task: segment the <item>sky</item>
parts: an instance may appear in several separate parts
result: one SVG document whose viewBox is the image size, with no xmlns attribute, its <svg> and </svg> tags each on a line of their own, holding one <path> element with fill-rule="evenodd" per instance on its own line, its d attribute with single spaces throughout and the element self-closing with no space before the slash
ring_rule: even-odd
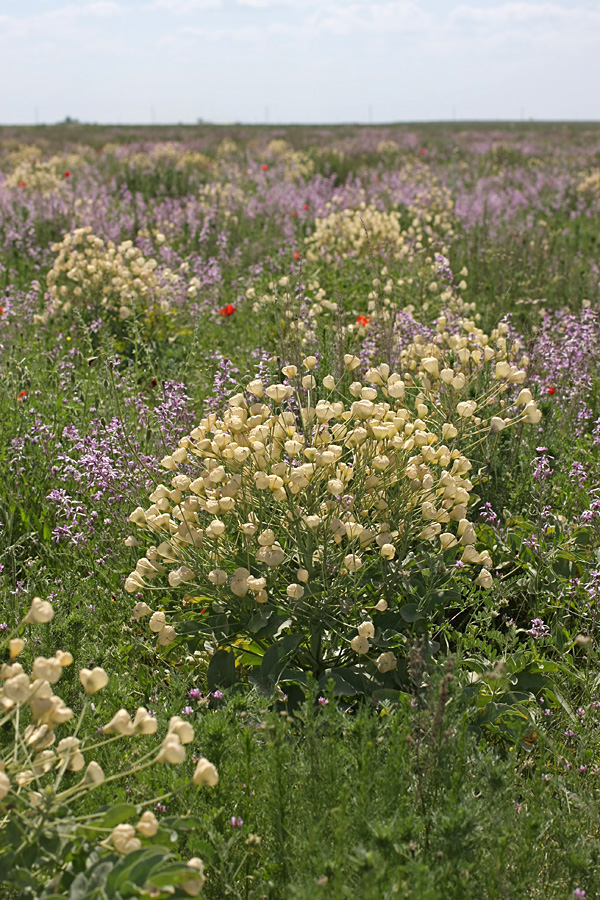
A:
<svg viewBox="0 0 600 900">
<path fill-rule="evenodd" d="M 600 0 L 506 0 L 229 0 L 0 0 L 0 124 L 55 123 L 68 116 L 90 123 L 195 123 L 200 119 L 217 123 L 373 123 L 454 120 L 600 120 Z"/>
</svg>

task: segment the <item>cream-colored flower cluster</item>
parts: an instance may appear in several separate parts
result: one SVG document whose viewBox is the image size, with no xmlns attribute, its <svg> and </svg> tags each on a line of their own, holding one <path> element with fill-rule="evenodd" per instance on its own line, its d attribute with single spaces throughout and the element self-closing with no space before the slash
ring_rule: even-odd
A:
<svg viewBox="0 0 600 900">
<path fill-rule="evenodd" d="M 8 155 L 5 161 L 12 170 L 8 173 L 3 183 L 4 187 L 14 191 L 22 192 L 29 196 L 36 194 L 48 196 L 54 193 L 66 194 L 72 174 L 88 165 L 88 160 L 84 154 L 89 148 L 82 147 L 80 152 L 76 152 L 60 155 L 55 155 L 47 159 L 42 159 L 39 147 L 24 148 L 23 147 L 13 153 Z"/>
<path fill-rule="evenodd" d="M 401 225 L 401 214 L 396 211 L 381 211 L 371 204 L 367 205 L 362 203 L 358 209 L 347 208 L 339 211 L 330 212 L 327 216 L 315 219 L 315 231 L 305 239 L 307 260 L 312 261 L 324 260 L 331 263 L 338 257 L 366 257 L 372 252 L 376 253 L 384 250 L 394 257 L 401 258 L 409 253 L 409 247 Z"/>
<path fill-rule="evenodd" d="M 45 151 L 44 147 L 37 144 L 27 144 L 11 141 L 0 141 L 0 168 L 2 171 L 11 170 L 24 163 L 33 163 L 43 158 Z"/>
<path fill-rule="evenodd" d="M 350 608 L 358 615 L 365 601 L 362 577 L 387 579 L 388 568 L 420 544 L 454 551 L 464 563 L 478 567 L 475 583 L 487 588 L 492 584 L 490 556 L 475 549 L 476 534 L 466 512 L 473 483 L 467 478 L 471 465 L 457 442 L 458 428 L 449 422 L 436 421 L 436 410 L 421 390 L 408 389 L 404 379 L 384 364 L 367 372 L 364 381 L 353 381 L 345 388 L 330 375 L 315 377 L 316 357 L 307 357 L 300 372 L 293 366 L 283 367 L 286 382 L 268 384 L 257 378 L 232 397 L 222 417 L 210 413 L 160 464 L 173 474 L 169 484 L 159 484 L 150 495 L 150 506 L 134 510 L 129 520 L 156 539 L 126 581 L 126 590 L 134 594 L 165 578 L 172 589 L 182 586 L 216 602 L 219 610 L 235 617 L 241 608 L 271 602 L 300 622 L 322 615 L 348 623 Z M 347 354 L 344 361 L 348 374 L 360 365 L 358 358 Z M 454 414 L 462 421 L 463 408 Z"/>
<path fill-rule="evenodd" d="M 409 385 L 415 378 L 428 398 L 432 400 L 440 414 L 450 423 L 454 422 L 469 445 L 488 430 L 495 434 L 510 425 L 520 423 L 537 424 L 542 416 L 530 390 L 524 387 L 529 361 L 518 339 L 512 340 L 507 339 L 508 325 L 502 322 L 488 335 L 470 318 L 459 316 L 450 320 L 443 314 L 436 321 L 436 337 L 429 341 L 418 337 L 401 351 L 401 366 L 405 371 L 405 379 Z M 508 392 L 516 393 L 517 387 L 522 388 L 515 397 Z"/>
<path fill-rule="evenodd" d="M 272 159 L 284 163 L 286 179 L 297 180 L 301 178 L 310 178 L 314 173 L 314 162 L 308 153 L 300 150 L 296 151 L 288 142 L 283 139 L 273 139 L 268 143 L 265 158 Z"/>
<path fill-rule="evenodd" d="M 401 222 L 401 213 L 397 210 L 381 211 L 374 204 L 361 201 L 355 208 L 335 209 L 336 201 L 341 201 L 341 197 L 334 197 L 328 207 L 331 211 L 325 216 L 316 218 L 314 232 L 305 239 L 307 260 L 312 261 L 324 260 L 330 263 L 348 256 L 361 258 L 384 251 L 390 260 L 411 260 L 424 252 L 436 250 L 447 254 L 447 242 L 452 238 L 456 226 L 453 200 L 449 190 L 434 179 L 429 181 L 408 208 L 409 225 L 403 229 Z"/>
<path fill-rule="evenodd" d="M 121 162 L 130 168 L 150 171 L 157 166 L 168 167 L 180 171 L 192 169 L 207 170 L 213 166 L 213 160 L 205 154 L 189 149 L 182 145 L 172 142 L 155 143 L 148 151 L 129 151 L 121 145 L 107 145 L 104 149 L 106 153 L 117 153 Z"/>
<path fill-rule="evenodd" d="M 36 657 L 28 674 L 17 659 L 25 647 L 25 639 L 9 635 L 3 642 L 9 649 L 9 661 L 0 667 L 0 726 L 13 725 L 15 737 L 0 753 L 0 803 L 8 797 L 17 809 L 19 797 L 27 801 L 19 811 L 20 818 L 31 817 L 33 828 L 52 830 L 52 816 L 105 781 L 104 771 L 93 758 L 86 764 L 85 754 L 93 752 L 109 741 L 141 735 L 154 735 L 158 728 L 157 720 L 143 707 L 137 709 L 133 719 L 125 709 L 119 710 L 100 730 L 105 737 L 86 739 L 79 736 L 83 712 L 73 734 L 57 739 L 56 731 L 73 718 L 73 712 L 53 690 L 65 668 L 73 663 L 73 655 L 59 649 L 53 657 Z M 185 746 L 194 740 L 194 730 L 188 722 L 175 715 L 169 721 L 167 733 L 158 748 L 153 747 L 128 769 L 110 777 L 130 777 L 157 763 L 180 764 L 186 759 Z M 136 826 L 119 826 L 109 835 L 112 846 L 120 853 L 128 853 L 141 847 L 139 836 L 152 837 L 159 828 L 153 813 L 145 812 Z M 88 698 L 107 686 L 109 679 L 103 668 L 80 669 L 79 680 Z M 34 597 L 29 611 L 21 624 L 47 624 L 53 619 L 54 611 L 51 603 Z M 218 784 L 218 771 L 207 759 L 201 757 L 196 766 L 192 781 L 198 786 Z M 82 778 L 72 786 L 60 789 L 67 772 L 80 772 L 85 769 Z M 0 820 L 0 833 L 11 817 Z M 68 825 L 61 811 L 61 826 Z"/>
<path fill-rule="evenodd" d="M 238 222 L 238 217 L 231 210 L 236 207 L 243 209 L 247 197 L 241 187 L 231 181 L 225 182 L 216 181 L 209 184 L 205 184 L 200 187 L 198 195 L 201 207 L 207 210 L 218 208 L 219 214 L 234 224 Z"/>
<path fill-rule="evenodd" d="M 593 197 L 600 198 L 600 170 L 598 170 L 589 174 L 582 179 L 577 188 L 579 193 Z"/>
<path fill-rule="evenodd" d="M 71 307 L 92 302 L 124 319 L 141 306 L 146 310 L 154 305 L 163 312 L 167 312 L 170 306 L 168 298 L 173 284 L 178 282 L 179 276 L 168 269 L 163 269 L 159 279 L 156 274 L 158 263 L 155 258 L 146 258 L 130 239 L 117 246 L 111 241 L 107 242 L 91 233 L 91 228 L 87 226 L 66 234 L 61 242 L 53 245 L 52 249 L 57 255 L 46 278 L 51 298 L 43 315 L 37 318 L 44 321 L 57 312 L 68 312 Z"/>
<path fill-rule="evenodd" d="M 456 224 L 456 219 L 454 211 L 454 199 L 449 189 L 440 182 L 436 177 L 430 178 L 409 207 L 409 212 L 412 218 L 411 227 L 415 231 L 408 230 L 408 235 L 414 239 L 423 246 L 433 246 L 441 241 L 445 243 L 451 240 L 454 235 Z M 446 253 L 447 249 L 442 247 L 441 252 Z"/>
<path fill-rule="evenodd" d="M 383 156 L 393 156 L 399 153 L 400 148 L 397 142 L 392 139 L 388 139 L 379 142 L 375 149 L 375 152 Z"/>
<path fill-rule="evenodd" d="M 67 186 L 64 172 L 58 172 L 54 166 L 48 161 L 40 162 L 24 162 L 18 165 L 7 177 L 4 182 L 4 187 L 17 191 L 23 191 L 29 195 L 37 193 L 46 196 L 56 192 L 64 192 Z"/>
<path fill-rule="evenodd" d="M 218 159 L 223 159 L 236 154 L 239 150 L 238 144 L 230 138 L 224 138 L 218 145 L 216 153 Z"/>
<path fill-rule="evenodd" d="M 132 613 L 132 618 L 137 622 L 150 615 L 149 624 L 150 631 L 157 636 L 157 646 L 167 646 L 175 640 L 176 634 L 174 627 L 167 623 L 165 613 L 161 611 L 154 612 L 143 600 L 136 604 Z M 154 576 L 161 565 L 159 556 L 150 552 L 149 556 L 139 562 L 134 575 L 130 575 L 124 587 L 130 592 L 139 590 L 137 575 L 141 578 L 145 575 Z M 130 546 L 134 543 L 128 538 Z"/>
</svg>

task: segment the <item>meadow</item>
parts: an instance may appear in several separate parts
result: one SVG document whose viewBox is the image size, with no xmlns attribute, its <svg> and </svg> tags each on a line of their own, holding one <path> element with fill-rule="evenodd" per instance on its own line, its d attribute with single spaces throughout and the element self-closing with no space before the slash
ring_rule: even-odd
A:
<svg viewBox="0 0 600 900">
<path fill-rule="evenodd" d="M 376 900 L 394 897 L 418 900 L 562 900 L 600 897 L 600 678 L 597 617 L 600 583 L 600 125 L 493 124 L 369 127 L 103 127 L 74 124 L 0 131 L 0 897 L 100 900 L 202 896 L 210 900 Z"/>
</svg>

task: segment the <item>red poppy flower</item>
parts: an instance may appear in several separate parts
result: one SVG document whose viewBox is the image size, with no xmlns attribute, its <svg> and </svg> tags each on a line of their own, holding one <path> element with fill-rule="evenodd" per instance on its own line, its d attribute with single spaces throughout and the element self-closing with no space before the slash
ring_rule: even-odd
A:
<svg viewBox="0 0 600 900">
<path fill-rule="evenodd" d="M 292 217 L 297 217 L 297 212 L 295 211 L 292 212 Z"/>
<path fill-rule="evenodd" d="M 224 316 L 229 316 L 233 315 L 236 311 L 236 307 L 231 304 L 227 304 L 225 307 L 219 310 L 219 313 Z"/>
<path fill-rule="evenodd" d="M 22 181 L 21 180 L 18 184 L 18 186 L 23 188 L 24 187 L 26 186 L 26 182 Z"/>
<path fill-rule="evenodd" d="M 0 306 L 0 315 L 3 315 L 5 312 L 5 308 L 2 306 Z"/>
<path fill-rule="evenodd" d="M 300 257 L 300 255 L 298 251 L 295 251 L 293 255 L 294 260 L 298 260 Z"/>
<path fill-rule="evenodd" d="M 547 390 L 546 388 L 546 393 L 550 395 L 554 395 L 556 392 L 556 387 L 554 386 L 548 386 Z"/>
<path fill-rule="evenodd" d="M 263 163 L 262 167 L 261 167 L 263 171 L 267 171 L 268 169 L 268 165 L 264 164 Z"/>
<path fill-rule="evenodd" d="M 371 320 L 371 318 L 365 315 L 359 315 L 356 320 L 357 323 L 361 326 L 365 327 Z"/>
<path fill-rule="evenodd" d="M 17 400 L 22 401 L 27 397 L 27 390 L 24 390 L 20 392 L 21 393 L 15 395 L 17 399 Z"/>
<path fill-rule="evenodd" d="M 64 177 L 66 178 L 70 177 L 70 171 L 65 171 L 64 173 Z"/>
<path fill-rule="evenodd" d="M 306 203 L 303 208 L 305 209 L 303 210 L 307 210 L 309 209 L 309 205 L 310 204 Z"/>
<path fill-rule="evenodd" d="M 426 151 L 425 149 L 421 149 L 420 151 L 420 155 L 426 155 Z"/>
</svg>

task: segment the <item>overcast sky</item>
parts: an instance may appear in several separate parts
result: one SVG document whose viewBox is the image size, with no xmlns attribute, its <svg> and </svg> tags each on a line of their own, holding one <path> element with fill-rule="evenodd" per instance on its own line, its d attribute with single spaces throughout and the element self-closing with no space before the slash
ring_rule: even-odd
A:
<svg viewBox="0 0 600 900">
<path fill-rule="evenodd" d="M 195 122 L 200 118 L 216 122 L 378 122 L 465 119 L 600 119 L 600 0 L 511 0 L 245 0 L 0 0 L 0 123 L 57 122 L 68 116 L 98 123 Z"/>
</svg>

